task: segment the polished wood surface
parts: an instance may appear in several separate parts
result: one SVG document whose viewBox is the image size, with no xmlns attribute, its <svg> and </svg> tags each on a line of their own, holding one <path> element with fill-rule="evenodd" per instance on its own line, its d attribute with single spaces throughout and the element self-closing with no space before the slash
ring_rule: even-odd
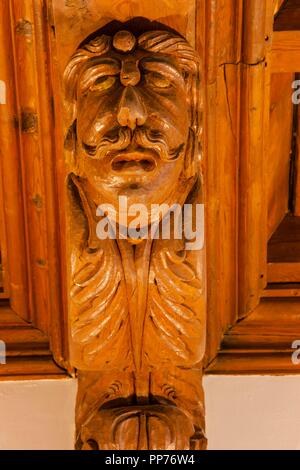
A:
<svg viewBox="0 0 300 470">
<path fill-rule="evenodd" d="M 283 73 L 279 74 L 272 74 L 271 78 L 270 97 L 269 146 L 267 156 L 266 168 L 267 176 L 266 180 L 268 199 L 268 239 L 270 238 L 289 210 L 290 186 L 290 170 L 292 146 L 293 120 L 293 104 L 291 99 L 292 85 L 295 75 L 292 73 Z"/>
<path fill-rule="evenodd" d="M 0 223 L 1 256 L 5 268 L 1 296 L 9 299 L 0 305 L 0 330 L 9 345 L 7 365 L 0 367 L 0 378 L 63 377 L 69 372 L 80 379 L 77 406 L 77 446 L 87 448 L 196 448 L 205 447 L 204 428 L 204 401 L 201 382 L 203 364 L 207 373 L 300 373 L 291 362 L 291 339 L 300 334 L 298 316 L 299 276 L 295 227 L 289 225 L 285 236 L 267 244 L 271 234 L 278 237 L 287 208 L 289 181 L 289 155 L 292 112 L 289 89 L 295 73 L 300 71 L 299 30 L 292 17 L 284 23 L 290 2 L 281 1 L 189 0 L 170 1 L 68 0 L 2 0 L 0 7 L 0 79 L 7 83 L 7 105 L 0 105 L 1 194 Z M 126 22 L 138 16 L 134 26 L 136 38 L 152 29 L 157 33 L 162 28 L 182 39 L 171 37 L 170 44 L 190 44 L 189 59 L 202 62 L 200 84 L 187 96 L 182 90 L 163 103 L 161 98 L 150 99 L 143 89 L 142 101 L 135 88 L 140 72 L 134 61 L 125 61 L 118 81 L 114 77 L 89 85 L 95 94 L 118 83 L 123 87 L 129 73 L 132 89 L 123 94 L 120 121 L 134 127 L 127 114 L 133 102 L 137 121 L 145 121 L 145 107 L 153 109 L 171 126 L 174 146 L 197 107 L 199 120 L 193 127 L 201 144 L 203 157 L 195 169 L 191 158 L 185 167 L 187 177 L 176 180 L 175 173 L 159 180 L 158 194 L 163 200 L 169 189 L 182 205 L 191 191 L 194 176 L 202 175 L 204 183 L 206 238 L 206 259 L 199 253 L 174 253 L 173 247 L 154 243 L 102 243 L 87 234 L 95 231 L 95 205 L 99 204 L 98 173 L 103 179 L 109 167 L 99 168 L 93 159 L 99 130 L 92 117 L 98 105 L 115 122 L 114 110 L 121 104 L 113 92 L 106 101 L 90 96 L 85 88 L 76 88 L 80 66 L 101 44 L 92 44 L 88 51 L 84 48 L 100 28 L 113 21 Z M 73 157 L 82 147 L 86 151 L 79 155 L 94 163 L 77 165 Z M 168 64 L 182 69 L 171 46 Z M 168 88 L 168 79 L 152 77 L 149 82 Z M 293 210 L 298 213 L 298 184 L 296 179 Z M 113 38 L 117 27 L 115 22 L 104 34 Z M 154 161 L 150 157 L 140 164 L 151 170 Z M 85 170 L 94 186 L 86 185 L 82 174 Z M 133 164 L 115 161 L 117 170 Z M 136 53 L 116 48 L 114 54 Z M 112 428 L 116 431 L 113 444 L 108 433 Z M 196 190 L 196 201 L 202 201 L 202 192 Z M 69 67 L 76 51 L 80 54 L 73 62 L 74 70 Z M 115 198 L 113 187 L 109 187 L 108 196 Z M 86 79 L 91 81 L 91 72 L 86 71 Z M 183 74 L 186 81 L 190 70 Z"/>
<path fill-rule="evenodd" d="M 288 213 L 271 238 L 268 244 L 268 283 L 298 283 L 300 280 L 300 217 L 294 216 Z"/>
<path fill-rule="evenodd" d="M 220 353 L 217 357 L 209 366 L 205 372 L 209 374 L 277 374 L 299 374 L 300 370 L 300 365 L 293 364 L 291 358 L 294 351 L 292 344 L 299 333 L 300 329 L 299 304 L 299 299 L 277 299 L 273 298 L 262 300 L 260 304 L 252 313 L 248 318 L 237 324 L 225 334 Z"/>
<path fill-rule="evenodd" d="M 300 30 L 300 0 L 286 0 L 279 2 L 282 4 L 277 6 L 277 12 L 274 23 L 274 31 L 295 31 Z"/>
<path fill-rule="evenodd" d="M 293 203 L 293 212 L 295 216 L 300 216 L 300 108 L 298 104 L 298 109 L 296 115 L 296 121 L 294 128 L 295 136 L 294 149 L 295 153 L 294 158 L 295 156 L 294 171 L 294 191 L 292 203 Z M 297 73 L 295 78 L 299 80 L 300 75 Z"/>
<path fill-rule="evenodd" d="M 268 262 L 276 263 L 283 262 L 300 262 L 300 217 L 296 217 L 290 214 L 288 214 L 284 219 L 276 231 L 271 238 L 268 245 Z"/>
<path fill-rule="evenodd" d="M 18 362 L 9 356 L 3 373 L 7 378 L 11 366 L 12 375 L 18 368 L 18 377 L 22 376 L 22 366 L 26 376 L 31 374 L 26 364 L 38 364 L 40 377 L 43 373 L 43 364 L 45 374 L 67 374 L 53 362 L 53 353 L 59 365 L 65 365 L 64 359 L 67 355 L 64 349 L 66 345 L 61 299 L 61 285 L 58 246 L 59 235 L 57 211 L 55 166 L 56 162 L 52 149 L 53 135 L 49 73 L 47 62 L 48 51 L 43 2 L 37 1 L 15 2 L 6 0 L 1 3 L 0 27 L 1 45 L 1 78 L 6 84 L 6 103 L 0 105 L 0 156 L 0 167 L 3 210 L 1 222 L 4 226 L 7 250 L 6 268 L 9 276 L 7 294 L 9 307 L 19 324 L 10 329 L 10 343 L 15 344 L 16 351 L 20 348 Z M 38 330 L 47 338 L 48 357 L 47 361 L 39 348 L 31 347 L 31 328 L 33 333 Z M 25 320 L 28 327 L 21 343 L 18 338 L 18 331 L 22 328 Z M 21 351 L 27 348 L 31 353 L 31 357 L 25 358 Z M 1 303 L 0 308 L 0 329 L 2 324 L 3 308 Z M 5 256 L 5 245 L 2 250 Z"/>
<path fill-rule="evenodd" d="M 271 65 L 271 69 L 273 73 L 279 73 L 296 72 L 300 70 L 300 30 L 296 31 L 282 31 L 274 32 L 272 43 Z"/>
<path fill-rule="evenodd" d="M 70 326 L 70 362 L 79 370 L 79 389 L 77 409 L 78 448 L 121 449 L 179 449 L 202 448 L 204 444 L 203 412 L 200 365 L 205 349 L 205 299 L 202 254 L 187 251 L 184 240 L 168 239 L 131 239 L 97 240 L 95 215 L 98 203 L 112 204 L 117 214 L 117 225 L 122 224 L 118 198 L 125 195 L 128 206 L 142 202 L 150 216 L 152 204 L 183 205 L 188 199 L 200 202 L 201 176 L 197 168 L 200 156 L 198 148 L 199 120 L 199 59 L 192 47 L 180 36 L 166 30 L 153 30 L 133 34 L 129 26 L 120 25 L 115 33 L 108 35 L 98 32 L 96 37 L 77 50 L 67 65 L 64 75 L 67 132 L 65 145 L 67 162 L 70 169 L 69 179 L 70 203 L 67 214 L 69 230 L 70 290 L 69 316 Z M 151 220 L 158 230 L 167 214 L 162 214 Z M 76 203 L 76 193 L 82 203 Z M 142 227 L 147 229 L 148 219 Z"/>
</svg>

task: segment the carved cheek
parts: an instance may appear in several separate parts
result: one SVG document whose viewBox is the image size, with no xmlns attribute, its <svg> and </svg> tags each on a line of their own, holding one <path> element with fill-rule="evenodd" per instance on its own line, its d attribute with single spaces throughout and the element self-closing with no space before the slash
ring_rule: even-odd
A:
<svg viewBox="0 0 300 470">
<path fill-rule="evenodd" d="M 182 101 L 177 99 L 177 96 L 174 96 L 174 101 L 168 96 L 164 96 L 154 93 L 147 92 L 143 96 L 144 102 L 148 112 L 148 119 L 146 124 L 149 128 L 161 132 L 167 140 L 170 146 L 173 147 L 181 144 L 186 141 L 189 127 L 189 119 L 187 106 L 184 100 L 184 106 L 182 106 Z"/>
<path fill-rule="evenodd" d="M 91 96 L 84 99 L 79 103 L 78 112 L 78 134 L 80 139 L 87 143 L 91 144 L 95 143 L 110 130 L 115 124 L 116 118 L 115 118 L 117 106 L 115 97 L 108 98 L 108 97 Z"/>
</svg>

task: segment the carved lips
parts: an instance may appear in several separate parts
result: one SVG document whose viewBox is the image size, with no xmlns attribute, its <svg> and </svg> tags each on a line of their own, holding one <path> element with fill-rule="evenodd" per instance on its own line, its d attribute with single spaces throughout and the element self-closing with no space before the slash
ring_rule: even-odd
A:
<svg viewBox="0 0 300 470">
<path fill-rule="evenodd" d="M 113 171 L 117 173 L 137 173 L 152 172 L 156 170 L 157 164 L 156 160 L 151 154 L 147 154 L 142 152 L 132 152 L 128 151 L 130 152 L 125 152 L 118 155 L 112 160 L 111 165 Z"/>
</svg>

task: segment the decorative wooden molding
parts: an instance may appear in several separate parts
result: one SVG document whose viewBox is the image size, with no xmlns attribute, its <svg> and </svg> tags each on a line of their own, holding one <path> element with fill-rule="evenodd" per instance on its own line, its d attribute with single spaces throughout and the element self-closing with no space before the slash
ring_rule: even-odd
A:
<svg viewBox="0 0 300 470">
<path fill-rule="evenodd" d="M 1 78 L 6 84 L 6 102 L 0 105 L 0 148 L 1 202 L 3 209 L 1 227 L 4 221 L 4 236 L 6 240 L 6 266 L 8 274 L 8 284 L 5 294 L 9 304 L 0 304 L 0 332 L 7 342 L 8 357 L 6 365 L 0 366 L 0 375 L 8 377 L 11 370 L 12 376 L 33 375 L 55 376 L 67 373 L 54 363 L 53 354 L 58 364 L 65 367 L 66 349 L 66 340 L 61 295 L 60 260 L 59 249 L 58 206 L 56 197 L 55 156 L 53 149 L 53 119 L 48 66 L 49 57 L 46 21 L 43 2 L 38 0 L 22 2 L 4 0 L 1 4 L 0 27 L 0 60 Z M 13 325 L 8 328 L 5 320 L 7 307 L 14 318 Z M 44 336 L 42 349 L 36 348 L 33 339 L 37 335 Z"/>
<path fill-rule="evenodd" d="M 267 236 L 265 232 L 267 220 L 267 209 L 264 194 L 264 160 L 262 156 L 267 150 L 269 103 L 268 89 L 270 80 L 269 55 L 272 39 L 273 11 L 273 1 L 225 2 L 220 1 L 212 2 L 208 0 L 205 4 L 205 24 L 210 26 L 205 29 L 204 39 L 205 61 L 205 100 L 204 153 L 206 184 L 207 262 L 207 286 L 208 290 L 207 309 L 208 326 L 207 335 L 206 365 L 216 356 L 223 335 L 238 319 L 250 313 L 259 303 L 261 290 L 266 286 L 267 256 Z M 229 18 L 228 24 L 224 25 L 224 17 Z"/>
<path fill-rule="evenodd" d="M 7 301 L 1 301 L 0 306 L 1 321 L 0 328 L 0 338 L 5 344 L 5 364 L 2 360 L 0 367 L 0 380 L 32 379 L 61 378 L 66 377 L 66 371 L 58 366 L 53 359 L 53 355 L 49 346 L 49 339 L 45 333 L 20 318 L 10 307 Z"/>
<path fill-rule="evenodd" d="M 285 298 L 279 299 L 274 297 L 262 300 L 259 306 L 247 317 L 228 330 L 223 339 L 218 355 L 209 365 L 204 372 L 208 374 L 260 374 L 300 374 L 300 365 L 294 364 L 292 360 L 292 354 L 296 351 L 292 347 L 293 342 L 300 339 L 299 299 Z"/>
</svg>

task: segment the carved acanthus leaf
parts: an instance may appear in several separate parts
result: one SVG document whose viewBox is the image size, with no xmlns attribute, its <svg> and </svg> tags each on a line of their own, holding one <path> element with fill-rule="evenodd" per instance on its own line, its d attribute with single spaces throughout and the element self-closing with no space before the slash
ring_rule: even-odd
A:
<svg viewBox="0 0 300 470">
<path fill-rule="evenodd" d="M 169 248 L 163 248 L 164 241 L 157 241 L 154 245 L 149 279 L 148 308 L 145 329 L 145 353 L 150 364 L 163 363 L 167 362 L 178 365 L 187 366 L 195 365 L 201 359 L 204 329 L 203 306 L 203 297 L 201 281 L 194 268 L 188 261 L 184 249 L 179 253 Z M 151 347 L 152 343 L 159 344 L 159 347 Z"/>
</svg>

